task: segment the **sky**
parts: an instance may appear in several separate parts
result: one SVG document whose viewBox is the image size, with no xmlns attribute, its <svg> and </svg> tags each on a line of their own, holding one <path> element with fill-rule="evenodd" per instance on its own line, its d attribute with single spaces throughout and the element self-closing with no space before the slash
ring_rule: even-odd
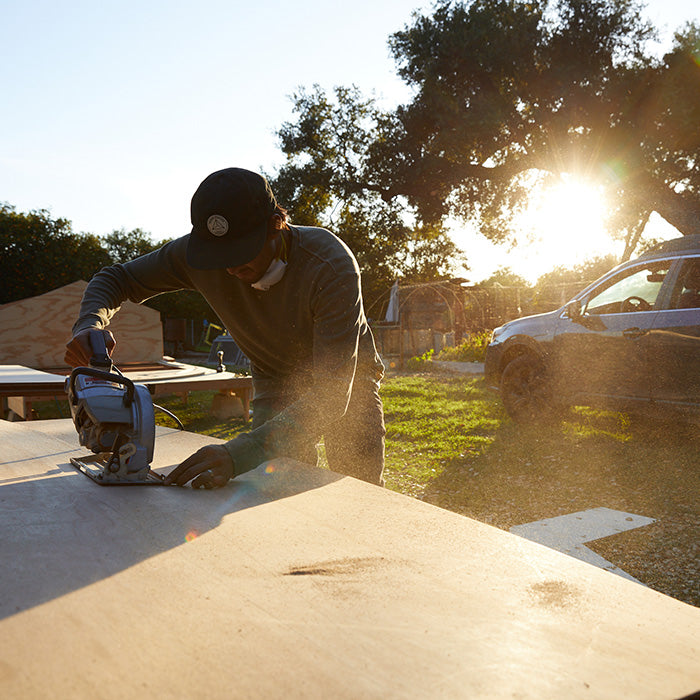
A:
<svg viewBox="0 0 700 700">
<path fill-rule="evenodd" d="M 47 209 L 52 217 L 70 220 L 74 231 L 105 235 L 117 229 L 144 229 L 155 241 L 189 232 L 189 199 L 209 172 L 232 165 L 271 173 L 283 163 L 276 132 L 285 121 L 293 120 L 291 96 L 301 88 L 355 85 L 388 109 L 411 98 L 409 89 L 398 79 L 387 42 L 390 35 L 410 23 L 413 10 L 428 11 L 433 3 L 413 0 L 356 0 L 346 3 L 311 0 L 258 0 L 255 4 L 238 0 L 119 0 L 61 0 L 0 0 L 0 80 L 5 97 L 0 114 L 0 200 L 22 212 Z M 689 19 L 700 20 L 700 4 L 692 0 L 649 0 L 647 13 L 668 40 L 673 30 Z M 501 252 L 455 227 L 455 241 L 466 248 L 473 272 L 502 265 Z"/>
</svg>

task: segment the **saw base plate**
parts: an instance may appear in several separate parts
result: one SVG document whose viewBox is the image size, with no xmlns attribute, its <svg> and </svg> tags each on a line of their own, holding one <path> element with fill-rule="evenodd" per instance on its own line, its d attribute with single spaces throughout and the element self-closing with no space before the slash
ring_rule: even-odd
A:
<svg viewBox="0 0 700 700">
<path fill-rule="evenodd" d="M 164 481 L 165 477 L 149 468 L 145 474 L 145 478 L 133 479 L 127 479 L 113 475 L 106 470 L 107 462 L 101 455 L 76 458 L 70 458 L 70 462 L 74 467 L 96 483 L 102 486 L 165 486 Z"/>
</svg>

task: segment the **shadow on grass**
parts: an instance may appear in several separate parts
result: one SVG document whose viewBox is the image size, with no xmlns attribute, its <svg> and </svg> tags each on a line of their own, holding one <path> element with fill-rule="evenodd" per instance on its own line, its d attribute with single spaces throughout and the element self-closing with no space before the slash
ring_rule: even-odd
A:
<svg viewBox="0 0 700 700">
<path fill-rule="evenodd" d="M 698 440 L 692 426 L 651 419 L 631 419 L 625 414 L 578 408 L 571 411 L 560 421 L 528 426 L 517 425 L 505 417 L 499 418 L 489 440 L 480 452 L 453 459 L 426 485 L 424 498 L 432 503 L 478 517 L 496 509 L 498 517 L 486 518 L 505 529 L 517 524 L 589 507 L 644 508 L 662 514 L 668 501 L 687 500 L 689 487 L 700 486 Z M 504 510 L 504 505 L 512 505 L 517 497 L 518 507 Z M 486 433 L 481 426 L 473 434 L 482 436 Z M 655 513 L 641 513 L 655 518 Z"/>
</svg>

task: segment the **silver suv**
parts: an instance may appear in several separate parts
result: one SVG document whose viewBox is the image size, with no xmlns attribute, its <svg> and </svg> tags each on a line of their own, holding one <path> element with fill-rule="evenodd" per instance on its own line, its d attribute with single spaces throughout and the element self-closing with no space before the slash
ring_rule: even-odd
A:
<svg viewBox="0 0 700 700">
<path fill-rule="evenodd" d="M 507 412 L 515 420 L 529 420 L 549 414 L 556 408 L 569 405 L 592 405 L 633 411 L 642 407 L 670 408 L 694 411 L 700 410 L 700 236 L 693 235 L 665 242 L 634 260 L 621 264 L 582 291 L 561 308 L 553 312 L 513 320 L 496 329 L 486 352 L 485 375 L 488 385 L 499 390 Z"/>
</svg>

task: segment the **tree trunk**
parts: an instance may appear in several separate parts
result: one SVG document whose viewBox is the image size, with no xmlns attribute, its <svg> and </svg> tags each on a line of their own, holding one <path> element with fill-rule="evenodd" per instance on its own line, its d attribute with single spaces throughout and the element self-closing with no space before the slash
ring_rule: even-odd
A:
<svg viewBox="0 0 700 700">
<path fill-rule="evenodd" d="M 687 194 L 675 192 L 667 187 L 657 186 L 649 192 L 650 196 L 646 203 L 647 206 L 656 212 L 683 235 L 700 234 L 700 200 Z"/>
<path fill-rule="evenodd" d="M 626 238 L 625 249 L 621 258 L 620 263 L 629 260 L 637 245 L 645 227 L 648 223 L 650 212 L 646 210 L 643 214 L 637 225 L 633 227 Z"/>
</svg>

